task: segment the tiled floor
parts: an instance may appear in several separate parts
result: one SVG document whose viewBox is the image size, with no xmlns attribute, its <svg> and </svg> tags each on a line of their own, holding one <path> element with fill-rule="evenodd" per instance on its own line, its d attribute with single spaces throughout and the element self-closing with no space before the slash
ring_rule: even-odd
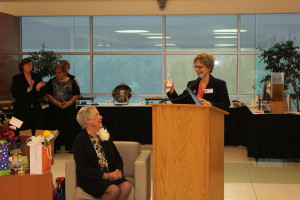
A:
<svg viewBox="0 0 300 200">
<path fill-rule="evenodd" d="M 226 146 L 224 152 L 224 195 L 226 200 L 234 200 L 238 199 L 249 200 L 300 200 L 300 162 L 284 162 L 283 160 L 275 159 L 261 159 L 257 162 L 247 157 L 247 149 L 240 147 L 232 147 Z"/>
<path fill-rule="evenodd" d="M 240 147 L 234 147 L 226 146 L 224 152 L 224 199 L 227 200 L 300 200 L 300 162 L 289 162 L 281 160 L 262 159 L 257 162 L 247 157 L 247 149 Z M 64 161 L 72 158 L 72 154 L 62 152 L 55 154 L 54 164 L 52 167 L 53 178 L 64 176 L 65 172 Z M 143 149 L 151 149 L 150 145 L 144 145 Z"/>
</svg>

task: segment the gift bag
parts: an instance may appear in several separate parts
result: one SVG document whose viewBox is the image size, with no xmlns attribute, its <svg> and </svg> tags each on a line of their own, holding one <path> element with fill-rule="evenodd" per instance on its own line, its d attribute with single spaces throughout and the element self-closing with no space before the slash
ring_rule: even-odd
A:
<svg viewBox="0 0 300 200">
<path fill-rule="evenodd" d="M 36 145 L 31 145 L 30 148 L 30 174 L 42 174 L 47 172 L 51 170 L 51 158 L 52 160 L 51 153 L 51 147 L 52 146 L 48 145 L 47 146 L 38 144 Z"/>
<path fill-rule="evenodd" d="M 9 158 L 8 143 L 4 140 L 5 141 L 0 141 L 0 177 L 2 176 L 6 176 L 10 174 L 9 171 Z"/>
</svg>

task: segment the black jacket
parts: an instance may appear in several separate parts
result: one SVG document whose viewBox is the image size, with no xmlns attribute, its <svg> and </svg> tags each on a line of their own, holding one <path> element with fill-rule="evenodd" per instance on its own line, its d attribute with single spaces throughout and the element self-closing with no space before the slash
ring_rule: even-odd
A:
<svg viewBox="0 0 300 200">
<path fill-rule="evenodd" d="M 228 93 L 225 81 L 215 78 L 211 75 L 210 74 L 210 79 L 207 85 L 206 89 L 213 89 L 213 93 L 204 93 L 203 98 L 204 99 L 208 101 L 214 106 L 224 110 L 227 111 L 229 110 L 230 102 Z M 168 92 L 167 94 L 170 99 L 172 103 L 183 104 L 195 104 L 193 100 L 189 94 L 187 90 L 184 90 L 182 94 L 180 95 L 177 94 L 175 90 L 172 95 Z M 189 81 L 187 85 L 187 87 L 191 86 L 191 90 L 196 96 L 198 91 L 200 79 L 194 83 L 195 79 L 194 81 Z"/>
<path fill-rule="evenodd" d="M 105 190 L 109 185 L 113 184 L 113 182 L 102 179 L 104 171 L 101 171 L 100 165 L 98 163 L 98 157 L 92 143 L 86 130 L 82 130 L 76 137 L 74 141 L 73 147 L 74 157 L 76 163 L 77 185 L 83 189 L 86 192 L 97 198 L 101 196 Z M 110 141 L 101 142 L 102 147 L 105 153 L 105 156 L 108 162 L 110 172 L 114 172 L 117 168 L 123 172 L 123 161 L 116 147 L 113 142 L 114 141 L 108 140 Z"/>
<path fill-rule="evenodd" d="M 24 74 L 20 73 L 21 74 L 16 75 L 13 77 L 13 81 L 11 89 L 12 95 L 15 99 L 14 106 L 14 113 L 18 113 L 27 114 L 32 112 L 33 108 L 34 112 L 38 112 L 42 110 L 39 100 L 39 99 L 42 95 L 42 94 L 36 91 L 36 87 L 39 82 L 43 80 L 38 76 L 34 74 L 31 74 L 34 81 L 33 89 L 28 93 L 27 92 L 27 88 L 29 87 L 29 83 L 28 83 Z"/>
</svg>

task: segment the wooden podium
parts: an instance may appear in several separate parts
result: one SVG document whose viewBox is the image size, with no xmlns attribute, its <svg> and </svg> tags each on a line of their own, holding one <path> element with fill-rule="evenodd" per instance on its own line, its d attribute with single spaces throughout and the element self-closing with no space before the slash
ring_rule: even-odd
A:
<svg viewBox="0 0 300 200">
<path fill-rule="evenodd" d="M 153 200 L 180 200 L 184 199 L 193 200 L 224 200 L 224 115 L 229 113 L 212 106 L 183 104 L 152 104 L 153 134 Z"/>
</svg>

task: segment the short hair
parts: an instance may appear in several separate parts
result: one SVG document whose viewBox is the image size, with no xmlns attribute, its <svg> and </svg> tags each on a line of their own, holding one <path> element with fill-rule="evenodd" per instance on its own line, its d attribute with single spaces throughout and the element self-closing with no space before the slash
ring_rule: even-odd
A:
<svg viewBox="0 0 300 200">
<path fill-rule="evenodd" d="M 77 121 L 82 128 L 82 129 L 86 128 L 87 124 L 86 125 L 85 119 L 90 119 L 92 118 L 91 114 L 91 110 L 98 109 L 94 106 L 83 106 L 78 112 L 76 117 Z"/>
<path fill-rule="evenodd" d="M 29 58 L 24 58 L 24 60 L 23 58 L 19 64 L 19 68 L 20 72 L 23 72 L 23 66 L 28 63 L 33 63 L 33 61 Z M 33 71 L 33 66 L 32 69 Z"/>
<path fill-rule="evenodd" d="M 213 55 L 212 54 L 202 53 L 198 55 L 197 55 L 194 60 L 194 64 L 197 60 L 198 61 L 206 66 L 206 67 L 211 69 L 210 72 L 210 74 L 213 70 L 214 66 L 214 62 L 215 60 Z"/>
<path fill-rule="evenodd" d="M 69 68 L 70 68 L 70 64 L 68 60 L 61 60 L 59 64 L 61 64 Z"/>
<path fill-rule="evenodd" d="M 59 69 L 63 72 L 64 72 L 64 73 L 67 77 L 67 70 L 65 65 L 59 64 L 54 67 L 54 72 Z"/>
</svg>

